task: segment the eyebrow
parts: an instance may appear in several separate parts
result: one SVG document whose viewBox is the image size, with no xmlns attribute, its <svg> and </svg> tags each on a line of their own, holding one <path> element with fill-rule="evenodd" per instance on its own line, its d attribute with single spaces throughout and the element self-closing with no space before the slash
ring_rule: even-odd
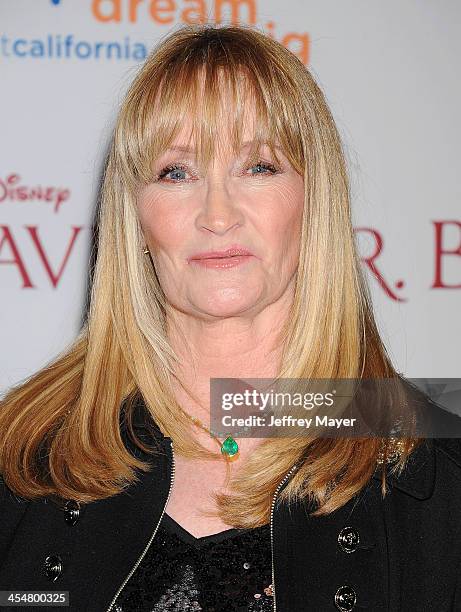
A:
<svg viewBox="0 0 461 612">
<path fill-rule="evenodd" d="M 171 151 L 177 151 L 187 153 L 194 153 L 196 148 L 192 147 L 179 145 L 174 145 L 176 146 L 169 147 L 166 151 L 166 152 Z M 242 149 L 247 147 L 254 142 L 256 142 L 254 140 L 250 140 L 243 143 L 242 144 Z M 276 149 L 282 150 L 281 149 L 281 147 L 274 145 Z M 263 142 L 262 144 L 264 145 L 269 144 L 268 142 Z"/>
</svg>

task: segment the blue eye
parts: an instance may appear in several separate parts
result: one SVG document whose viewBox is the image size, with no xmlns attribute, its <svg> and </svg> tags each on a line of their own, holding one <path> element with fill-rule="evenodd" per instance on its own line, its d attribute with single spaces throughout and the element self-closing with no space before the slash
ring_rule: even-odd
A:
<svg viewBox="0 0 461 612">
<path fill-rule="evenodd" d="M 165 179 L 170 172 L 173 175 L 169 182 L 177 183 L 188 182 L 192 179 L 182 179 L 180 175 L 187 172 L 187 168 L 184 164 L 176 163 L 164 167 L 156 178 L 157 182 Z M 267 169 L 270 174 L 277 174 L 277 168 L 273 164 L 260 161 L 252 166 L 250 168 L 260 168 L 257 172 L 251 174 L 250 176 L 256 176 L 266 174 Z"/>
<path fill-rule="evenodd" d="M 276 174 L 277 170 L 273 164 L 263 162 L 259 162 L 253 166 L 251 167 L 253 168 L 258 167 L 264 170 L 269 170 L 271 174 Z M 265 174 L 265 172 L 258 171 L 257 173 L 252 174 L 252 176 L 256 176 L 259 174 Z"/>
<path fill-rule="evenodd" d="M 164 178 L 167 174 L 172 173 L 179 174 L 177 173 L 182 173 L 186 172 L 186 167 L 182 164 L 174 164 L 164 167 L 161 172 L 158 176 L 157 179 L 159 180 Z M 172 182 L 176 182 L 178 181 L 174 181 Z M 177 176 L 175 177 L 178 178 Z"/>
</svg>

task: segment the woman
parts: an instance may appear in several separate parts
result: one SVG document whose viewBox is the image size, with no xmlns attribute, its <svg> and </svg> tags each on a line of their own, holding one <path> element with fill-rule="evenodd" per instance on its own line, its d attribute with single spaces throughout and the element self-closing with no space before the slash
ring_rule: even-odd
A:
<svg viewBox="0 0 461 612">
<path fill-rule="evenodd" d="M 98 227 L 98 250 L 87 322 L 71 349 L 7 395 L 0 410 L 2 494 L 0 590 L 68 592 L 70 610 L 127 612 L 133 610 L 276 610 L 285 612 L 336 610 L 461 610 L 460 543 L 461 446 L 458 439 L 360 437 L 238 437 L 225 441 L 210 430 L 210 378 L 397 378 L 378 333 L 355 247 L 351 224 L 348 181 L 340 140 L 325 99 L 308 70 L 291 52 L 257 30 L 244 26 L 206 26 L 183 26 L 159 43 L 136 76 L 120 109 L 104 177 Z"/>
</svg>

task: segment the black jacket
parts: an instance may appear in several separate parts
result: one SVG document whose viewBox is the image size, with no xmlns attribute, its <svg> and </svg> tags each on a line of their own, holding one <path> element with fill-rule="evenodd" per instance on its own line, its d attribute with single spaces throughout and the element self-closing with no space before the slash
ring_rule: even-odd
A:
<svg viewBox="0 0 461 612">
<path fill-rule="evenodd" d="M 378 471 L 364 489 L 342 508 L 327 517 L 309 518 L 305 504 L 290 506 L 272 503 L 271 526 L 275 591 L 274 601 L 277 612 L 317 612 L 343 610 L 382 612 L 461 612 L 461 440 L 456 438 L 428 439 L 411 456 L 407 468 L 399 478 L 390 477 L 391 491 L 382 501 Z M 58 504 L 50 498 L 31 502 L 16 498 L 2 482 L 0 489 L 0 590 L 43 591 L 69 591 L 70 605 L 67 609 L 73 612 L 103 612 L 116 609 L 112 604 L 142 558 L 154 536 L 168 498 L 174 466 L 171 441 L 156 428 L 149 435 L 157 437 L 163 453 L 153 459 L 137 450 L 123 431 L 125 445 L 138 457 L 152 461 L 154 469 L 148 473 L 139 472 L 139 482 L 124 493 L 77 508 L 75 502 Z M 145 406 L 141 403 L 135 410 L 135 426 L 138 433 L 145 435 Z M 297 468 L 293 467 L 280 484 L 278 493 Z M 55 608 L 31 607 L 36 611 Z"/>
</svg>

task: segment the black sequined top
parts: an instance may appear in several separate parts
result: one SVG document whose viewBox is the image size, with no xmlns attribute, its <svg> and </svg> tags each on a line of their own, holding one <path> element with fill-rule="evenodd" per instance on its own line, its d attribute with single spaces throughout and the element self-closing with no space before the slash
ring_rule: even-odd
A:
<svg viewBox="0 0 461 612">
<path fill-rule="evenodd" d="M 229 529 L 212 535 L 196 538 L 165 513 L 156 534 L 146 554 L 118 597 L 113 608 L 114 612 L 200 611 L 207 612 L 273 612 L 271 547 L 269 524 L 252 529 Z"/>
</svg>

